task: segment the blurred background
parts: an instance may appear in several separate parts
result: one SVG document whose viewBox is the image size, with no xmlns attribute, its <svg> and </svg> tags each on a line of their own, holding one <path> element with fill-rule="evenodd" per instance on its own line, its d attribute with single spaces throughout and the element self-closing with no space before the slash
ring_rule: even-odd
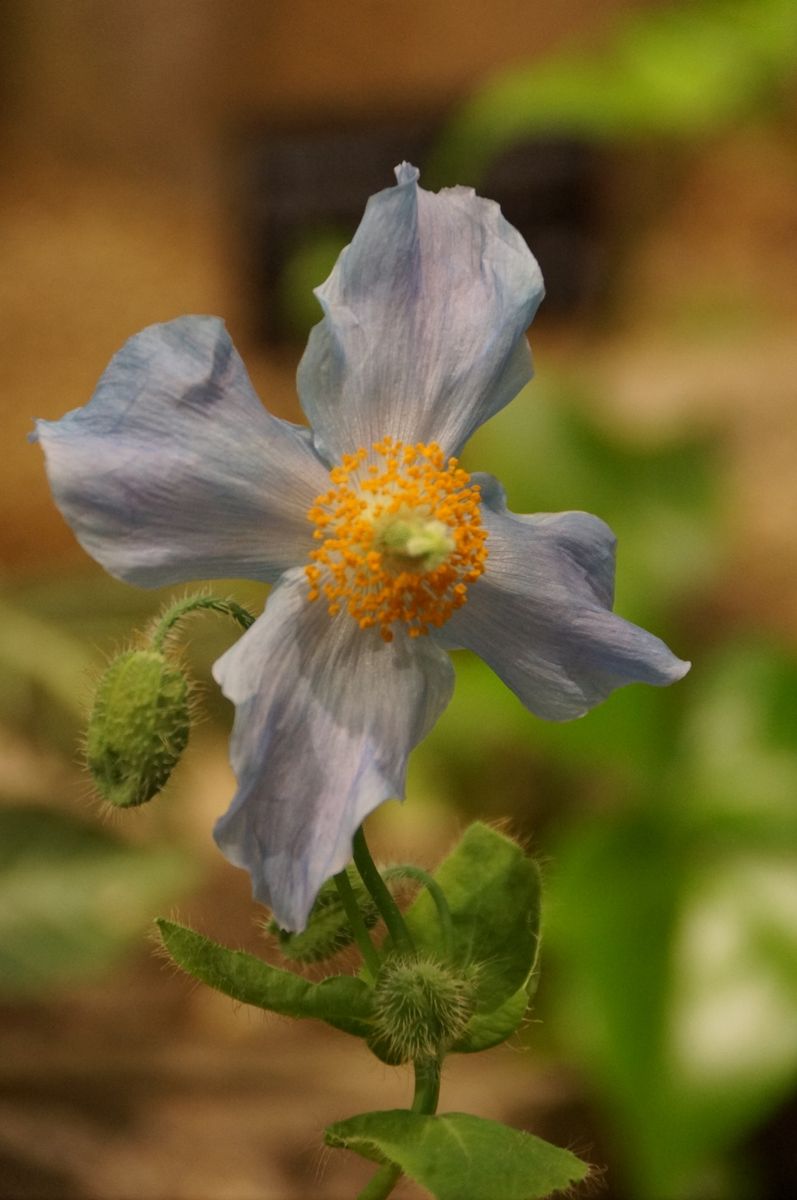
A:
<svg viewBox="0 0 797 1200">
<path fill-rule="evenodd" d="M 532 334 L 538 379 L 472 440 L 466 465 L 498 474 L 518 512 L 582 508 L 604 517 L 619 535 L 618 611 L 661 634 L 694 670 L 672 690 L 626 688 L 581 722 L 559 727 L 533 719 L 479 661 L 459 654 L 456 699 L 413 761 L 407 805 L 385 805 L 371 824 L 375 852 L 433 866 L 472 817 L 506 822 L 542 860 L 547 886 L 542 980 L 531 1023 L 507 1048 L 450 1061 L 441 1107 L 490 1115 L 571 1147 L 602 1168 L 601 1193 L 611 1200 L 758 1200 L 791 1195 L 797 1166 L 797 559 L 795 544 L 797 237 L 797 12 L 791 0 L 336 0 L 5 0 L 0 9 L 0 404 L 5 458 L 0 532 L 0 1194 L 8 1200 L 243 1200 L 348 1197 L 370 1174 L 364 1163 L 318 1150 L 324 1124 L 369 1108 L 407 1105 L 410 1082 L 340 1034 L 243 1009 L 167 970 L 148 941 L 154 915 L 174 913 L 216 939 L 271 955 L 245 876 L 221 860 L 209 832 L 233 792 L 225 745 L 232 715 L 209 681 L 209 665 L 237 632 L 211 616 L 193 623 L 188 654 L 207 712 L 165 794 L 143 810 L 110 817 L 93 796 L 77 750 L 93 676 L 166 599 L 112 582 L 80 550 L 50 500 L 39 450 L 25 442 L 34 417 L 55 418 L 86 401 L 111 355 L 140 327 L 190 311 L 223 314 L 262 398 L 276 414 L 299 420 L 293 377 L 308 328 L 319 316 L 312 293 L 353 231 L 368 194 L 390 184 L 396 161 L 417 160 L 427 187 L 462 182 L 499 201 L 540 258 L 549 293 Z M 239 582 L 218 586 L 257 608 L 264 590 Z"/>
</svg>

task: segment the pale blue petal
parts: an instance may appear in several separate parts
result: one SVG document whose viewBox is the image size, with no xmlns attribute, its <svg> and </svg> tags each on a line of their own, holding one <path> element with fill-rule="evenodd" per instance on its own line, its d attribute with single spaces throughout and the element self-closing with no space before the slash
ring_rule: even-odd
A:
<svg viewBox="0 0 797 1200">
<path fill-rule="evenodd" d="M 565 720 L 582 715 L 620 686 L 638 681 L 663 687 L 681 678 L 691 665 L 676 658 L 661 640 L 612 613 L 615 538 L 610 529 L 600 519 L 581 512 L 519 516 L 506 511 L 502 490 L 487 476 L 474 477 L 482 485 L 483 517 L 488 532 L 486 573 L 469 589 L 467 603 L 451 618 L 442 631 L 446 644 L 468 647 L 484 659 L 532 712 L 551 720 Z"/>
<path fill-rule="evenodd" d="M 312 545 L 312 529 L 305 515 L 314 498 L 328 486 L 328 475 L 314 452 L 307 430 L 272 417 L 260 403 L 221 319 L 193 316 L 150 327 L 129 340 L 108 365 L 90 402 L 56 422 L 38 421 L 35 435 L 43 446 L 52 491 L 60 509 L 84 548 L 114 576 L 139 585 L 154 586 L 200 578 L 243 577 L 272 580 L 284 569 L 303 561 Z"/>
<path fill-rule="evenodd" d="M 351 245 L 343 251 L 329 279 L 316 292 L 326 316 L 313 330 L 298 373 L 299 392 L 320 452 L 330 461 L 388 435 L 408 443 L 437 441 L 447 453 L 457 453 L 474 429 L 510 401 L 533 375 L 525 332 L 544 293 L 539 267 L 520 235 L 503 217 L 497 204 L 477 197 L 471 189 L 457 187 L 434 194 L 417 187 L 417 170 L 405 164 L 396 170 L 398 184 L 371 197 Z"/>
<path fill-rule="evenodd" d="M 426 637 L 413 641 L 400 634 L 388 645 L 373 629 L 364 633 L 347 613 L 331 619 L 322 600 L 308 602 L 304 572 L 290 571 L 273 591 L 261 618 L 215 665 L 214 674 L 226 696 L 237 705 L 230 751 L 239 789 L 228 812 L 218 821 L 213 835 L 228 860 L 250 871 L 255 898 L 272 908 L 279 925 L 288 930 L 302 930 L 320 885 L 350 861 L 353 834 L 368 813 L 389 797 L 403 798 L 407 756 L 430 728 L 450 699 L 454 676 L 448 656 Z"/>
</svg>

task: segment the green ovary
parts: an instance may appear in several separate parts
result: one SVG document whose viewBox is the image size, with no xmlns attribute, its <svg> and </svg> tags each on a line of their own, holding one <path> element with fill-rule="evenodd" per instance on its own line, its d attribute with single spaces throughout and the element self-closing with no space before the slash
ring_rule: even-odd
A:
<svg viewBox="0 0 797 1200">
<path fill-rule="evenodd" d="M 393 515 L 379 523 L 375 531 L 374 546 L 392 563 L 399 568 L 425 572 L 433 570 L 447 559 L 455 548 L 455 542 L 448 527 L 442 521 L 414 514 Z"/>
</svg>

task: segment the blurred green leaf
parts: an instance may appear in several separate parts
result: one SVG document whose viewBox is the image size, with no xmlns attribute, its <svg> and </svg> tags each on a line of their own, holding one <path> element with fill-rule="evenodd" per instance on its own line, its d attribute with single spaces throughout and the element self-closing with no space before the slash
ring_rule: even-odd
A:
<svg viewBox="0 0 797 1200">
<path fill-rule="evenodd" d="M 700 1161 L 742 1136 L 761 1121 L 780 1099 L 790 1095 L 797 1081 L 797 846 L 771 854 L 739 851 L 706 858 L 685 895 L 673 953 L 673 978 L 667 1031 L 669 1076 L 674 1116 L 678 1117 L 677 1152 L 682 1159 Z"/>
<path fill-rule="evenodd" d="M 181 594 L 181 589 L 167 588 L 152 590 L 134 588 L 109 577 L 99 567 L 89 566 L 86 571 L 67 579 L 39 581 L 7 589 L 0 608 L 0 717 L 46 734 L 48 740 L 72 752 L 77 727 L 87 719 L 92 679 L 113 651 L 129 646 L 138 631 L 144 630 L 166 602 Z M 188 661 L 200 680 L 209 675 L 211 665 L 236 637 L 236 632 L 225 622 L 197 622 L 186 651 Z M 223 595 L 229 593 L 256 613 L 262 609 L 267 589 L 255 581 L 213 581 L 213 591 Z M 216 688 L 208 688 L 202 706 L 227 720 L 227 705 Z"/>
<path fill-rule="evenodd" d="M 705 0 L 675 6 L 669 5 L 626 18 L 598 51 L 569 51 L 538 63 L 503 72 L 476 93 L 460 108 L 441 136 L 427 170 L 427 180 L 435 186 L 466 181 L 478 186 L 490 162 L 514 142 L 537 135 L 561 134 L 603 140 L 624 141 L 655 137 L 697 138 L 709 135 L 761 107 L 791 74 L 797 53 L 797 9 L 791 0 Z"/>
<path fill-rule="evenodd" d="M 468 469 L 488 469 L 499 478 L 506 489 L 510 506 L 516 512 L 552 512 L 578 509 L 594 513 L 606 521 L 618 536 L 617 606 L 622 615 L 641 624 L 660 623 L 674 602 L 694 593 L 714 575 L 722 548 L 714 442 L 706 437 L 691 437 L 655 447 L 631 443 L 600 425 L 588 412 L 589 399 L 565 380 L 550 381 L 542 387 L 539 380 L 475 434 L 467 450 Z"/>
<path fill-rule="evenodd" d="M 83 716 L 83 691 L 87 674 L 94 658 L 78 639 L 27 609 L 4 600 L 0 600 L 0 669 L 6 681 L 15 676 L 40 688 L 72 715 L 79 718 Z M 0 704 L 4 704 L 5 696 L 0 694 Z M 4 694 L 9 685 L 7 681 L 2 689 Z"/>
<path fill-rule="evenodd" d="M 709 824 L 713 838 L 725 834 L 746 845 L 769 846 L 779 850 L 786 844 L 797 845 L 797 659 L 778 645 L 757 639 L 738 639 L 720 648 L 712 657 L 700 665 L 690 688 L 692 702 L 685 716 L 680 755 L 673 769 L 673 789 L 688 788 L 691 820 Z"/>
<path fill-rule="evenodd" d="M 173 850 L 132 848 L 92 826 L 57 813 L 21 807 L 0 810 L 0 990 L 7 995 L 38 994 L 108 970 L 139 937 L 159 907 L 175 899 L 192 882 L 194 873 L 185 857 Z"/>
<path fill-rule="evenodd" d="M 330 274 L 342 250 L 351 239 L 351 234 L 333 226 L 305 229 L 288 260 L 279 281 L 279 300 L 285 320 L 297 338 L 304 338 L 323 315 L 314 291 Z"/>
<path fill-rule="evenodd" d="M 416 752 L 421 760 L 443 756 L 454 780 L 448 788 L 462 810 L 501 818 L 518 806 L 527 806 L 536 763 L 548 775 L 554 762 L 564 774 L 555 786 L 573 791 L 586 771 L 594 778 L 599 767 L 608 768 L 639 785 L 651 772 L 663 769 L 671 753 L 673 730 L 679 719 L 678 694 L 636 684 L 620 689 L 581 720 L 565 724 L 547 723 L 530 713 L 483 661 L 466 652 L 455 654 L 457 682 L 452 702 L 425 743 Z M 546 790 L 554 800 L 551 780 L 546 781 Z"/>
<path fill-rule="evenodd" d="M 330 1146 L 352 1150 L 377 1163 L 394 1163 L 440 1200 L 538 1200 L 586 1178 L 590 1167 L 570 1153 L 534 1136 L 479 1117 L 458 1113 L 429 1116 L 402 1110 L 366 1113 L 335 1124 L 326 1129 L 325 1141 Z"/>
<path fill-rule="evenodd" d="M 762 1121 L 797 1081 L 797 661 L 776 646 L 737 642 L 704 659 L 692 684 L 681 738 L 673 743 L 670 770 L 650 779 L 637 808 L 572 824 L 555 849 L 547 943 L 557 961 L 550 1016 L 567 1048 L 581 1062 L 620 1128 L 637 1195 L 686 1200 L 699 1193 L 710 1163 Z"/>
<path fill-rule="evenodd" d="M 672 947 L 685 866 L 680 840 L 671 823 L 655 812 L 646 811 L 582 820 L 554 850 L 556 869 L 550 880 L 551 894 L 545 944 L 553 951 L 555 995 L 551 997 L 549 1020 L 555 1025 L 570 1054 L 576 1056 L 598 1087 L 619 1128 L 626 1130 L 625 1150 L 642 1179 L 649 1181 L 647 1160 L 639 1161 L 648 1151 L 648 1141 L 663 1128 L 661 1153 L 671 1152 L 671 1161 L 677 1161 L 677 1146 L 668 1146 L 670 1111 L 663 1090 L 664 1032 L 669 995 Z M 667 1178 L 672 1168 L 663 1163 L 662 1195 L 667 1195 Z"/>
</svg>

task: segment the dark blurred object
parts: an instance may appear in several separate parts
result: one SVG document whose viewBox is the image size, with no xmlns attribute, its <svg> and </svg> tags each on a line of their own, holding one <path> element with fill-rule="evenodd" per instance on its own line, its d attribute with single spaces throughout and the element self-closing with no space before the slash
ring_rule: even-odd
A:
<svg viewBox="0 0 797 1200">
<path fill-rule="evenodd" d="M 271 345 L 303 338 L 321 314 L 310 292 L 327 276 L 340 249 L 351 240 L 369 196 L 393 183 L 392 167 L 407 159 L 422 168 L 439 130 L 439 125 L 407 123 L 296 130 L 249 129 L 242 140 L 242 184 L 239 196 L 242 259 L 254 335 Z M 547 285 L 546 312 L 561 314 L 582 308 L 595 298 L 598 281 L 599 237 L 596 200 L 597 155 L 588 142 L 566 137 L 538 137 L 515 144 L 492 162 L 479 193 L 496 201 L 538 256 Z"/>
<path fill-rule="evenodd" d="M 755 1164 L 761 1180 L 761 1195 L 767 1200 L 787 1200 L 794 1195 L 794 1182 L 797 1177 L 797 1090 L 769 1120 L 756 1131 L 743 1151 L 745 1160 L 749 1159 Z"/>
<path fill-rule="evenodd" d="M 598 204 L 600 159 L 597 149 L 585 139 L 562 136 L 540 136 L 518 142 L 496 157 L 486 171 L 483 194 L 499 203 L 507 219 L 519 230 L 540 263 L 546 287 L 544 311 L 550 315 L 568 315 L 589 306 L 598 298 L 600 289 L 601 229 Z"/>
</svg>

